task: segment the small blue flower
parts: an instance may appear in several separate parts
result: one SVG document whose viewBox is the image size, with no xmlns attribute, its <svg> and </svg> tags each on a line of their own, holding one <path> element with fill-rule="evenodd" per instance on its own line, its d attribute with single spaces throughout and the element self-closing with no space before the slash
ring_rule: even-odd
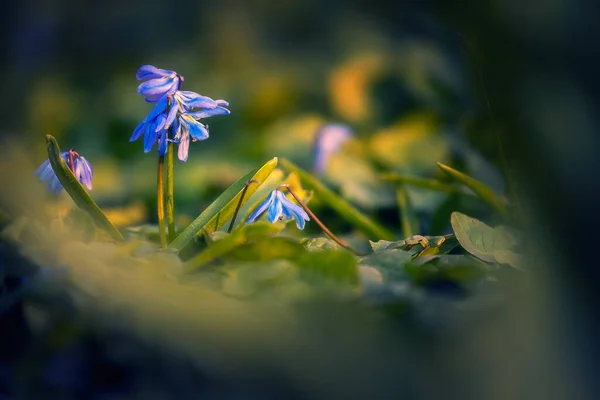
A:
<svg viewBox="0 0 600 400">
<path fill-rule="evenodd" d="M 259 205 L 249 217 L 247 223 L 253 222 L 264 212 L 268 209 L 268 218 L 269 222 L 273 223 L 284 218 L 294 218 L 296 222 L 296 226 L 301 230 L 304 229 L 305 221 L 309 221 L 310 219 L 306 212 L 299 206 L 289 201 L 281 190 L 276 189 L 271 192 L 264 202 Z"/>
<path fill-rule="evenodd" d="M 182 81 L 185 79 L 174 71 L 160 69 L 150 65 L 144 65 L 137 71 L 136 76 L 137 80 L 144 80 L 138 87 L 138 93 L 144 96 L 148 102 L 158 102 L 164 95 L 173 94 L 178 90 Z"/>
<path fill-rule="evenodd" d="M 91 165 L 87 160 L 72 149 L 71 150 L 61 153 L 61 156 L 78 181 L 90 190 L 92 189 L 92 185 L 93 169 Z M 48 189 L 55 194 L 59 194 L 62 189 L 62 185 L 52 168 L 49 160 L 46 160 L 33 174 L 39 176 L 39 181 L 48 181 Z"/>
<path fill-rule="evenodd" d="M 333 123 L 331 124 L 327 124 L 320 128 L 315 138 L 315 150 L 314 171 L 319 174 L 324 173 L 329 158 L 340 149 L 345 142 L 352 136 L 352 132 L 350 128 L 343 124 Z"/>
<path fill-rule="evenodd" d="M 140 138 L 144 134 L 144 152 L 147 153 L 153 148 L 154 144 L 158 141 L 158 151 L 160 156 L 164 156 L 166 154 L 168 137 L 168 131 L 165 127 L 167 117 L 164 112 L 157 115 L 155 115 L 152 111 L 149 116 L 144 119 L 135 129 L 130 139 L 130 143 Z"/>
<path fill-rule="evenodd" d="M 138 91 L 145 96 L 147 101 L 157 102 L 149 114 L 135 129 L 129 141 L 135 141 L 144 135 L 144 151 L 149 152 L 158 140 L 159 155 L 164 156 L 167 149 L 167 142 L 173 142 L 178 144 L 178 158 L 183 161 L 187 161 L 190 140 L 195 141 L 204 140 L 209 137 L 208 126 L 199 122 L 200 119 L 218 115 L 230 114 L 227 101 L 217 100 L 189 91 L 180 91 L 179 87 L 184 78 L 173 71 L 159 69 L 149 65 L 139 68 L 136 77 L 140 80 L 149 79 L 138 87 Z"/>
</svg>

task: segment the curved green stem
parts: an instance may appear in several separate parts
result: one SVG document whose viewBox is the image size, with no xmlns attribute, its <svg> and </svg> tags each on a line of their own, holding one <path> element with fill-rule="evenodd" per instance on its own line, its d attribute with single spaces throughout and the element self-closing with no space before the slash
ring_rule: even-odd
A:
<svg viewBox="0 0 600 400">
<path fill-rule="evenodd" d="M 244 199 L 245 196 L 249 186 L 252 183 L 256 183 L 260 185 L 261 183 L 260 181 L 252 179 L 252 180 L 247 181 L 244 188 L 242 192 L 231 220 L 230 225 L 227 231 L 230 234 L 232 230 L 236 219 L 240 209 L 243 203 Z"/>
<path fill-rule="evenodd" d="M 277 188 L 286 188 L 289 193 L 293 196 L 298 203 L 307 213 L 318 226 L 334 241 L 339 245 L 344 248 L 359 256 L 363 255 L 339 238 L 328 229 L 320 220 L 308 207 L 300 198 L 291 188 L 288 184 L 282 184 Z"/>
<path fill-rule="evenodd" d="M 167 238 L 165 230 L 165 215 L 164 192 L 164 156 L 159 156 L 158 162 L 157 177 L 157 213 L 159 228 L 159 234 L 162 246 L 166 248 L 168 244 Z"/>
</svg>

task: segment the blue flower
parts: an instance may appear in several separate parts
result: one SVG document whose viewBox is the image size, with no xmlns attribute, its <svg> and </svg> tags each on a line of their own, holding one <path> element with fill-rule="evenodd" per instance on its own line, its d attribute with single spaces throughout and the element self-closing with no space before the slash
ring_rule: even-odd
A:
<svg viewBox="0 0 600 400">
<path fill-rule="evenodd" d="M 325 169 L 330 156 L 339 151 L 342 146 L 352 135 L 351 129 L 347 125 L 336 123 L 327 124 L 320 128 L 315 138 L 315 150 L 314 171 L 319 174 L 323 173 Z"/>
<path fill-rule="evenodd" d="M 152 111 L 135 129 L 130 139 L 130 143 L 140 138 L 144 134 L 144 152 L 147 153 L 153 148 L 154 144 L 158 141 L 158 151 L 160 156 L 164 156 L 166 154 L 168 137 L 168 131 L 165 127 L 167 116 L 164 112 L 157 114 L 153 111 L 160 105 L 160 101 Z"/>
<path fill-rule="evenodd" d="M 299 206 L 293 203 L 286 198 L 284 193 L 280 190 L 276 189 L 271 192 L 264 202 L 259 205 L 249 217 L 247 223 L 253 222 L 264 212 L 268 209 L 268 218 L 269 222 L 273 223 L 284 218 L 295 218 L 297 228 L 301 230 L 305 227 L 305 221 L 309 221 L 310 219 L 306 212 Z"/>
<path fill-rule="evenodd" d="M 92 185 L 93 169 L 91 165 L 87 160 L 72 149 L 68 151 L 61 153 L 61 156 L 78 181 L 90 190 L 92 189 Z M 46 160 L 33 174 L 39 176 L 39 181 L 48 181 L 48 189 L 55 194 L 59 194 L 62 189 L 62 185 L 51 166 L 50 161 Z"/>
<path fill-rule="evenodd" d="M 174 71 L 160 69 L 150 65 L 144 65 L 137 71 L 136 76 L 137 80 L 144 80 L 138 87 L 138 93 L 144 96 L 148 102 L 158 102 L 164 95 L 173 94 L 178 90 L 182 81 L 185 79 Z"/>
<path fill-rule="evenodd" d="M 149 114 L 135 129 L 129 141 L 135 141 L 144 135 L 144 151 L 149 152 L 158 140 L 159 155 L 164 156 L 167 149 L 167 142 L 173 142 L 178 144 L 178 158 L 183 161 L 187 161 L 190 140 L 195 141 L 204 140 L 209 137 L 208 126 L 199 122 L 200 119 L 218 115 L 230 114 L 230 111 L 226 108 L 229 104 L 223 100 L 217 100 L 189 91 L 180 91 L 179 86 L 184 79 L 174 71 L 160 69 L 147 65 L 140 68 L 136 76 L 138 80 L 150 79 L 140 85 L 138 91 L 147 97 L 146 101 L 157 102 Z"/>
</svg>

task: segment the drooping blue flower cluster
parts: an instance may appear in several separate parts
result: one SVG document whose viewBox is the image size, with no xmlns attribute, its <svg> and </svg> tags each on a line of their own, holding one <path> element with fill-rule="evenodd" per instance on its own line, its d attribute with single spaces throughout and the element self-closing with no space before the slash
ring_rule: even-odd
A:
<svg viewBox="0 0 600 400">
<path fill-rule="evenodd" d="M 206 140 L 209 136 L 208 126 L 203 124 L 198 120 L 217 115 L 229 114 L 228 102 L 221 100 L 217 100 L 189 91 L 179 91 L 184 78 L 174 71 L 160 69 L 146 64 L 137 71 L 136 78 L 143 81 L 138 87 L 138 93 L 144 96 L 146 101 L 156 103 L 154 107 L 149 114 L 135 129 L 129 141 L 135 141 L 144 135 L 144 151 L 149 152 L 157 141 L 159 155 L 165 155 L 168 141 L 178 143 L 178 157 L 182 162 L 187 160 L 190 139 L 194 141 Z"/>
<path fill-rule="evenodd" d="M 66 152 L 62 152 L 61 156 L 78 181 L 90 190 L 92 189 L 92 185 L 93 169 L 91 165 L 87 160 L 72 149 Z M 39 181 L 47 181 L 49 190 L 55 194 L 59 194 L 63 188 L 51 165 L 49 160 L 46 160 L 33 174 L 39 176 Z"/>
<path fill-rule="evenodd" d="M 277 189 L 272 191 L 269 195 L 253 212 L 248 219 L 246 223 L 254 222 L 260 215 L 268 209 L 268 218 L 269 222 L 273 223 L 284 218 L 294 218 L 297 226 L 300 230 L 304 229 L 305 221 L 309 221 L 310 219 L 306 212 L 299 206 L 287 199 L 284 193 L 280 190 Z"/>
</svg>

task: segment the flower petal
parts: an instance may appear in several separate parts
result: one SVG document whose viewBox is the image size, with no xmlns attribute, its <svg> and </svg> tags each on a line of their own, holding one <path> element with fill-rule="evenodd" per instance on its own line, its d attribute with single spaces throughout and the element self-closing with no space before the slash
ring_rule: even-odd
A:
<svg viewBox="0 0 600 400">
<path fill-rule="evenodd" d="M 187 109 L 196 108 L 213 108 L 217 107 L 217 103 L 209 97 L 203 96 L 197 93 L 189 91 L 178 91 L 175 95 L 179 103 Z"/>
<path fill-rule="evenodd" d="M 145 132 L 146 126 L 147 124 L 145 118 L 143 121 L 139 123 L 137 127 L 135 129 L 129 141 L 132 142 L 136 140 Z"/>
<path fill-rule="evenodd" d="M 168 100 L 167 96 L 162 96 L 156 104 L 149 114 L 145 119 L 145 120 L 150 122 L 151 121 L 166 110 L 168 102 Z"/>
<path fill-rule="evenodd" d="M 192 117 L 188 114 L 183 114 L 180 118 L 182 126 L 184 125 L 189 134 L 194 141 L 204 140 L 208 138 L 209 134 L 207 127 L 197 121 Z"/>
<path fill-rule="evenodd" d="M 80 183 L 86 186 L 88 190 L 92 190 L 92 181 L 93 171 L 90 163 L 83 157 L 79 157 L 75 162 L 76 166 L 76 171 L 78 171 L 77 177 Z"/>
<path fill-rule="evenodd" d="M 275 199 L 276 195 L 275 191 L 272 191 L 269 195 L 252 213 L 249 217 L 246 223 L 250 223 L 255 221 L 257 217 L 259 217 L 266 209 L 270 207 L 272 203 Z"/>
<path fill-rule="evenodd" d="M 268 211 L 268 218 L 269 222 L 274 223 L 279 220 L 282 214 L 283 209 L 281 201 L 278 198 L 277 194 L 276 192 L 276 196 Z M 279 192 L 278 190 L 275 191 Z"/>
<path fill-rule="evenodd" d="M 177 142 L 180 140 L 182 132 L 181 134 L 182 129 L 178 118 L 176 118 L 173 123 L 172 130 L 173 134 L 173 138 L 170 141 Z"/>
<path fill-rule="evenodd" d="M 144 151 L 145 153 L 150 152 L 152 148 L 157 139 L 158 135 L 155 128 L 155 123 L 150 123 L 152 124 L 147 124 L 146 133 L 145 131 L 144 138 Z"/>
<path fill-rule="evenodd" d="M 59 180 L 55 175 L 49 182 L 48 185 L 48 189 L 53 193 L 57 195 L 60 193 L 63 187 Z"/>
<path fill-rule="evenodd" d="M 282 204 L 284 215 L 288 218 L 294 218 L 297 226 L 300 230 L 304 229 L 305 221 L 309 221 L 310 219 L 308 215 L 304 210 L 304 209 L 287 199 L 285 195 L 281 190 L 278 194 L 278 198 Z"/>
<path fill-rule="evenodd" d="M 183 162 L 187 161 L 188 156 L 189 144 L 189 136 L 187 132 L 188 131 L 182 130 L 182 135 L 178 143 L 178 158 Z"/>
<path fill-rule="evenodd" d="M 190 115 L 195 119 L 198 120 L 204 118 L 206 118 L 217 115 L 223 115 L 230 114 L 229 110 L 223 107 L 218 106 L 218 107 L 210 109 L 204 109 L 199 111 L 187 113 Z"/>
<path fill-rule="evenodd" d="M 53 177 L 54 176 L 55 176 L 54 170 L 53 170 L 51 165 L 48 160 L 48 163 L 46 169 L 41 172 L 39 179 L 41 181 L 47 181 Z"/>
<path fill-rule="evenodd" d="M 41 176 L 50 164 L 49 160 L 47 160 L 43 162 L 34 173 L 33 175 L 36 175 Z"/>
<path fill-rule="evenodd" d="M 168 132 L 165 130 L 163 130 L 158 132 L 158 151 L 160 156 L 164 156 L 166 154 L 167 150 L 167 136 Z"/>
<path fill-rule="evenodd" d="M 175 121 L 179 108 L 178 104 L 175 102 L 171 104 L 169 112 L 165 122 L 165 129 L 169 129 L 169 128 L 174 121 Z"/>
<path fill-rule="evenodd" d="M 174 71 L 160 69 L 151 65 L 144 65 L 137 70 L 136 77 L 137 80 L 143 80 L 147 79 L 158 78 L 171 75 L 176 75 L 176 72 Z"/>
<path fill-rule="evenodd" d="M 138 87 L 138 93 L 146 97 L 160 95 L 169 94 L 174 92 L 173 88 L 178 84 L 178 78 L 175 76 L 164 76 L 166 77 L 151 79 L 142 83 Z"/>
</svg>

